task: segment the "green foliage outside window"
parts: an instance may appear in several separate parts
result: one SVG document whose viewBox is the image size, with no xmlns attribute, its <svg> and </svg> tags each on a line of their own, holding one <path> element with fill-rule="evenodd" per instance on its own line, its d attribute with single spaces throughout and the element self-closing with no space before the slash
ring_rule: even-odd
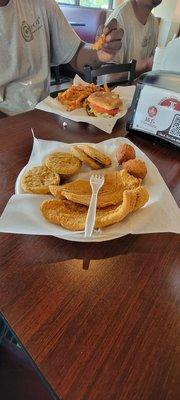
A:
<svg viewBox="0 0 180 400">
<path fill-rule="evenodd" d="M 59 3 L 66 4 L 72 4 L 81 6 L 92 7 L 103 8 L 108 9 L 111 4 L 111 1 L 109 0 L 55 0 Z"/>
<path fill-rule="evenodd" d="M 93 7 L 104 8 L 108 8 L 108 2 L 109 4 L 108 0 L 80 0 L 80 5 L 83 6 Z"/>
<path fill-rule="evenodd" d="M 75 4 L 75 1 L 73 0 L 63 0 L 65 1 L 59 0 L 55 0 L 59 3 L 70 4 Z"/>
</svg>

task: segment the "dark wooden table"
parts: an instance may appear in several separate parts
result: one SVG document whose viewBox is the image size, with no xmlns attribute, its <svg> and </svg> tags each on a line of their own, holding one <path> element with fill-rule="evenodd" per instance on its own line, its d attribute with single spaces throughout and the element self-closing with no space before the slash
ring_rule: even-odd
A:
<svg viewBox="0 0 180 400">
<path fill-rule="evenodd" d="M 178 235 L 167 234 L 131 235 L 107 243 L 87 244 L 69 242 L 55 238 L 24 235 L 0 234 L 0 308 L 2 314 L 45 378 L 60 398 L 67 400 L 178 400 L 180 396 L 180 269 L 180 240 Z M 97 142 L 111 137 L 126 136 L 142 149 L 156 165 L 178 203 L 180 202 L 180 171 L 178 150 L 143 135 L 127 134 L 124 120 L 119 122 L 110 136 L 89 125 L 74 123 L 67 120 L 67 128 L 63 128 L 61 118 L 38 110 L 21 115 L 0 120 L 0 211 L 2 211 L 9 197 L 13 194 L 16 177 L 28 160 L 32 145 L 31 126 L 39 138 L 71 142 L 82 141 Z"/>
</svg>

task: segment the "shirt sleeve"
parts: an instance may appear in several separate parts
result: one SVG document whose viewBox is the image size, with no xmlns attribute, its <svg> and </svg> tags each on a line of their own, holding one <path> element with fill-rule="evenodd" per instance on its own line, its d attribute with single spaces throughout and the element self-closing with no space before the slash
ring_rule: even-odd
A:
<svg viewBox="0 0 180 400">
<path fill-rule="evenodd" d="M 81 40 L 70 25 L 66 19 L 64 15 L 57 4 L 54 0 L 49 0 L 47 8 L 48 12 L 49 27 L 50 33 L 50 61 L 52 66 L 54 65 L 65 64 L 70 62 L 76 53 L 81 42 Z"/>
</svg>

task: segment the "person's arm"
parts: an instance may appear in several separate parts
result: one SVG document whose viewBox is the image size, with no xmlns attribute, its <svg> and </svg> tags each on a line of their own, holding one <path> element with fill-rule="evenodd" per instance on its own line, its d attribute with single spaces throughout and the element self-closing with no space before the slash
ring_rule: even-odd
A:
<svg viewBox="0 0 180 400">
<path fill-rule="evenodd" d="M 144 59 L 137 61 L 136 68 L 136 76 L 138 76 L 142 74 L 151 70 L 152 70 L 153 62 L 153 58 L 152 56 L 145 59 Z"/>
<path fill-rule="evenodd" d="M 123 30 L 117 28 L 117 21 L 113 19 L 103 28 L 103 32 L 106 36 L 106 41 L 102 50 L 97 51 L 91 50 L 91 45 L 83 42 L 82 41 L 69 24 L 58 5 L 50 1 L 47 8 L 48 12 L 50 35 L 50 49 L 51 53 L 50 56 L 51 66 L 62 64 L 70 64 L 70 66 L 78 72 L 82 72 L 84 65 L 88 64 L 93 67 L 97 67 L 101 64 L 112 60 L 114 56 L 121 47 L 121 41 L 123 34 Z"/>
<path fill-rule="evenodd" d="M 123 35 L 123 30 L 118 28 L 117 24 L 117 20 L 113 19 L 104 27 L 103 32 L 106 40 L 101 50 L 97 51 L 91 49 L 91 45 L 83 42 L 80 45 L 75 55 L 70 62 L 70 66 L 77 71 L 83 72 L 84 65 L 88 64 L 94 68 L 98 68 L 101 64 L 113 61 L 114 57 L 121 47 L 121 42 Z"/>
</svg>

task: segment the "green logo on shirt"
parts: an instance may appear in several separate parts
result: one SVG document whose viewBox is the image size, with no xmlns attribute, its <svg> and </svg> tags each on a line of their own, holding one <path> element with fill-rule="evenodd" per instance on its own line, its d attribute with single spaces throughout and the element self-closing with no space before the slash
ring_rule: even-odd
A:
<svg viewBox="0 0 180 400">
<path fill-rule="evenodd" d="M 33 40 L 33 36 L 34 37 L 32 32 L 31 29 L 30 25 L 25 21 L 23 21 L 21 27 L 21 32 L 23 37 L 26 42 L 29 42 Z"/>
<path fill-rule="evenodd" d="M 149 38 L 145 37 L 142 42 L 142 46 L 143 48 L 148 46 L 149 40 Z"/>
<path fill-rule="evenodd" d="M 39 15 L 34 22 L 31 25 L 29 24 L 25 21 L 22 22 L 21 28 L 21 32 L 23 37 L 26 42 L 29 42 L 33 40 L 35 32 L 36 32 L 42 28 L 42 27 Z"/>
</svg>

